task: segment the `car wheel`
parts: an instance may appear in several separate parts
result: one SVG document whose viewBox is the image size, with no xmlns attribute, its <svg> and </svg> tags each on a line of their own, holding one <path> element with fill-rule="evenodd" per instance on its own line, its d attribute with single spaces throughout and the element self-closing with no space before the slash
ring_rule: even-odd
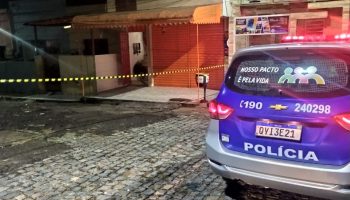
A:
<svg viewBox="0 0 350 200">
<path fill-rule="evenodd" d="M 241 182 L 243 181 L 238 180 L 234 180 L 223 178 L 225 181 L 226 182 L 225 195 L 233 199 L 237 200 L 241 200 L 245 199 L 244 196 L 246 189 L 244 185 L 245 184 Z"/>
</svg>

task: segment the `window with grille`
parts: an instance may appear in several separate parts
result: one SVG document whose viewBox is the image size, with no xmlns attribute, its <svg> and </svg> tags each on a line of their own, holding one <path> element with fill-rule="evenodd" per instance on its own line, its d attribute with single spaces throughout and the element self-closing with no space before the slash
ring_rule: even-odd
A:
<svg viewBox="0 0 350 200">
<path fill-rule="evenodd" d="M 323 35 L 323 33 L 325 25 L 325 19 L 300 19 L 298 20 L 297 21 L 297 35 Z"/>
</svg>

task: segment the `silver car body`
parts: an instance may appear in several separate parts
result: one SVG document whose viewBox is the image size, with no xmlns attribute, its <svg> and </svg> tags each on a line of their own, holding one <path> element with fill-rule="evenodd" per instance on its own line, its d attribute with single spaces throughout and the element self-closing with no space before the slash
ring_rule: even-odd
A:
<svg viewBox="0 0 350 200">
<path fill-rule="evenodd" d="M 221 142 L 219 136 L 219 120 L 211 119 L 206 138 L 207 153 L 208 161 L 213 171 L 223 177 L 230 179 L 239 179 L 249 184 L 258 185 L 301 194 L 323 198 L 332 199 L 350 199 L 350 163 L 343 166 L 332 166 L 301 163 L 277 159 L 274 159 L 232 151 L 224 147 Z M 283 45 L 271 45 L 259 47 L 253 47 L 239 51 L 236 55 L 249 51 L 263 50 L 267 48 L 271 49 L 300 47 L 300 44 L 287 44 Z M 320 46 L 323 47 L 336 47 L 340 44 L 319 43 L 317 44 L 303 44 L 303 46 L 308 47 Z"/>
</svg>

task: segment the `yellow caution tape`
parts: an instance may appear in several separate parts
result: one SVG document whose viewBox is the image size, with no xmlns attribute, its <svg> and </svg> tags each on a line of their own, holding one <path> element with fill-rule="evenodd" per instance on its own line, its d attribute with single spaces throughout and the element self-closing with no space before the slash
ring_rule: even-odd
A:
<svg viewBox="0 0 350 200">
<path fill-rule="evenodd" d="M 216 65 L 212 66 L 198 68 L 194 67 L 190 67 L 190 69 L 185 69 L 168 71 L 160 72 L 156 72 L 144 74 L 129 74 L 125 75 L 103 76 L 99 76 L 93 77 L 95 76 L 87 77 L 75 77 L 53 78 L 35 78 L 27 79 L 29 78 L 21 79 L 0 79 L 0 84 L 7 83 L 27 83 L 58 82 L 71 82 L 95 80 L 117 79 L 132 78 L 136 77 L 155 76 L 172 74 L 188 72 L 194 72 L 206 70 L 215 69 L 224 67 L 224 65 Z"/>
</svg>

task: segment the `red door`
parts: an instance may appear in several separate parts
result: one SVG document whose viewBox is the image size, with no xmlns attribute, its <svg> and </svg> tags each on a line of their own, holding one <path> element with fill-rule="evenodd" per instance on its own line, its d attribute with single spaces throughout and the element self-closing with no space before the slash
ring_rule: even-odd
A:
<svg viewBox="0 0 350 200">
<path fill-rule="evenodd" d="M 205 67 L 224 64 L 224 26 L 222 22 L 221 24 L 198 25 L 198 35 L 199 51 L 197 55 L 197 25 L 190 24 L 159 26 L 153 26 L 152 33 L 152 38 L 153 42 L 152 46 L 153 54 L 153 68 L 154 72 L 158 72 L 178 70 L 186 70 L 188 71 L 167 75 L 154 76 L 154 82 L 155 86 L 193 87 L 196 87 L 195 74 L 197 71 L 197 59 L 199 54 L 199 67 Z M 209 73 L 210 79 L 208 88 L 213 89 L 219 89 L 224 77 L 224 71 L 223 67 L 218 69 L 211 69 L 203 72 Z"/>
<path fill-rule="evenodd" d="M 120 51 L 122 70 L 119 74 L 126 75 L 130 74 L 130 66 L 129 49 L 129 45 L 128 32 L 124 31 L 126 32 L 120 32 Z M 130 84 L 131 80 L 130 78 L 125 78 L 120 80 L 122 85 L 126 85 Z"/>
</svg>

